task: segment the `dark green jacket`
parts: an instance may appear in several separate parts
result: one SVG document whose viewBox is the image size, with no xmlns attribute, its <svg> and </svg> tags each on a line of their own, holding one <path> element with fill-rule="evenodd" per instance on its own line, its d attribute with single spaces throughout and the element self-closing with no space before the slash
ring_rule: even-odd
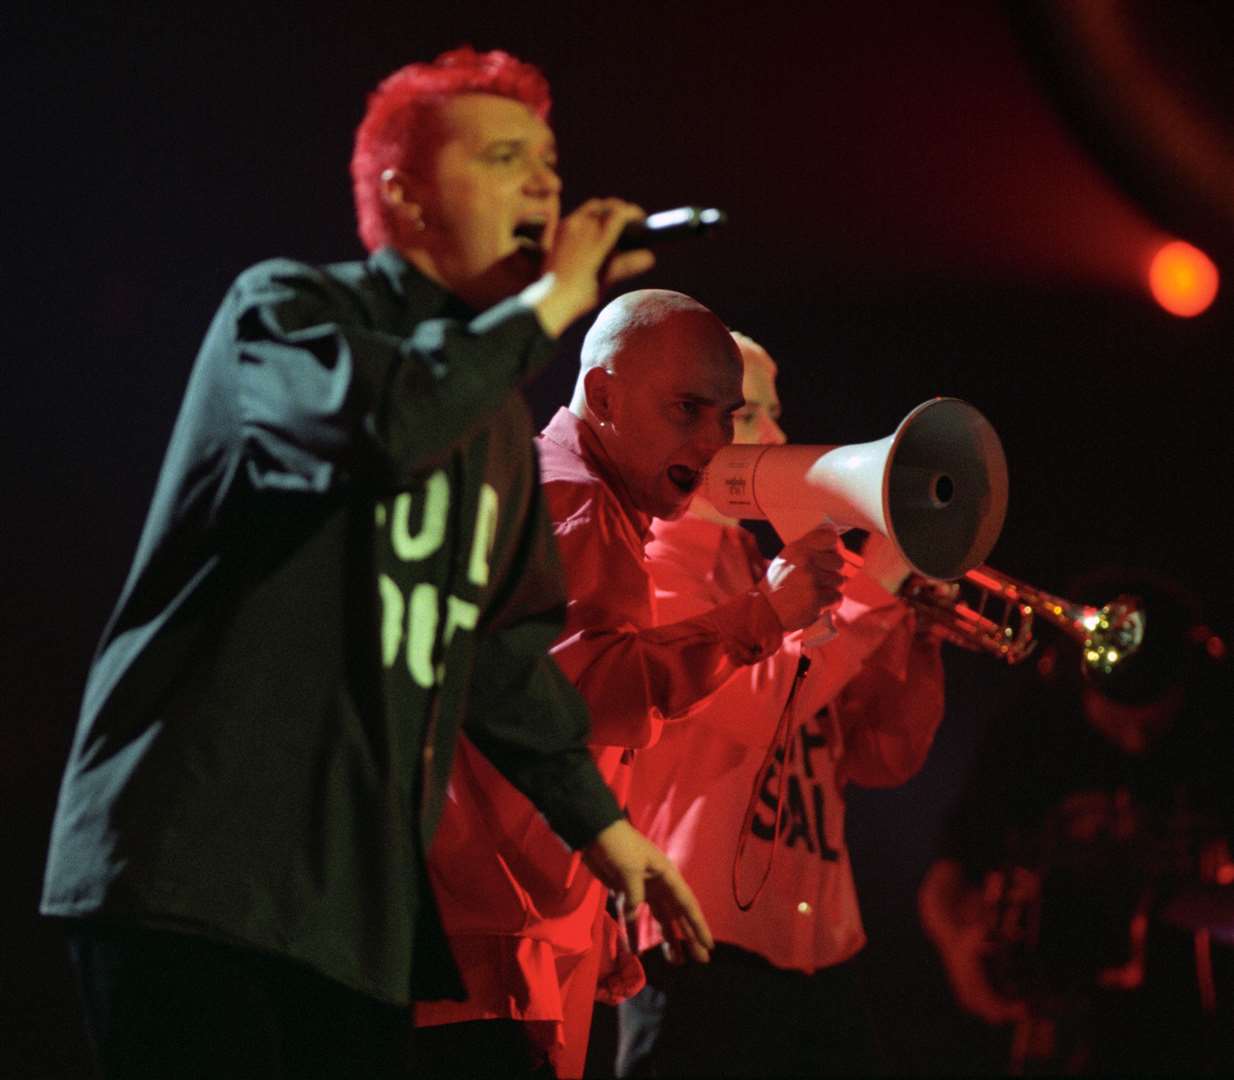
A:
<svg viewBox="0 0 1234 1080">
<path fill-rule="evenodd" d="M 192 374 L 128 581 L 93 663 L 53 828 L 42 910 L 50 915 L 111 918 L 197 933 L 292 958 L 371 996 L 397 1003 L 460 992 L 423 866 L 441 805 L 459 726 L 536 803 L 565 841 L 580 847 L 620 814 L 586 750 L 586 707 L 544 653 L 562 625 L 563 589 L 538 486 L 530 417 L 516 385 L 546 362 L 552 349 L 533 312 L 513 299 L 477 317 L 389 249 L 367 261 L 317 269 L 282 259 L 260 264 L 238 278 L 211 325 Z"/>
</svg>

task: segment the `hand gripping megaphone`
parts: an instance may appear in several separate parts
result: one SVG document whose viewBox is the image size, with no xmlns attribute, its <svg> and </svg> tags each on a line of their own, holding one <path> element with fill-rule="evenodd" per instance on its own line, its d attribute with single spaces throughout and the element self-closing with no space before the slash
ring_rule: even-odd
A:
<svg viewBox="0 0 1234 1080">
<path fill-rule="evenodd" d="M 956 398 L 940 397 L 920 404 L 907 415 L 892 434 L 877 441 L 839 446 L 734 444 L 721 449 L 708 464 L 702 492 L 721 513 L 734 518 L 768 520 L 786 544 L 829 522 L 842 531 L 857 527 L 885 535 L 916 574 L 939 580 L 955 580 L 983 562 L 999 537 L 1005 517 L 1008 491 L 1007 467 L 1001 443 L 992 426 L 976 408 Z"/>
</svg>

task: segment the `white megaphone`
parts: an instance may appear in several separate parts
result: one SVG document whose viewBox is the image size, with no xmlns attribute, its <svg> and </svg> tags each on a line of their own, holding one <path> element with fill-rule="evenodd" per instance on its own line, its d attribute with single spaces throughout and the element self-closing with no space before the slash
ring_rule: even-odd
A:
<svg viewBox="0 0 1234 1080">
<path fill-rule="evenodd" d="M 1008 481 L 1004 451 L 995 430 L 978 410 L 960 399 L 940 397 L 923 403 L 910 412 L 891 435 L 873 442 L 840 446 L 734 444 L 719 450 L 708 466 L 701 491 L 721 513 L 734 518 L 768 520 L 786 544 L 828 522 L 843 531 L 854 527 L 877 532 L 888 538 L 915 573 L 938 580 L 955 580 L 984 561 L 1000 535 L 1006 512 Z"/>
</svg>

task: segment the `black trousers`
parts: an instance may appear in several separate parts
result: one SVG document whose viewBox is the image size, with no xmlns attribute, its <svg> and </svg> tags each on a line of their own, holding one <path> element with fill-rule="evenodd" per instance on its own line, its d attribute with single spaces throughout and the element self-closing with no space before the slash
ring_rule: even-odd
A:
<svg viewBox="0 0 1234 1080">
<path fill-rule="evenodd" d="M 77 922 L 68 929 L 69 950 L 78 974 L 87 1027 L 103 1078 L 110 1080 L 349 1080 L 400 1080 L 411 1075 L 407 1065 L 411 1010 L 372 999 L 291 962 L 189 935 L 139 928 Z"/>
<path fill-rule="evenodd" d="M 501 1078 L 505 1080 L 555 1080 L 556 1075 L 544 1052 L 531 1042 L 526 1025 L 519 1021 L 504 1019 L 489 1019 L 418 1028 L 414 1037 L 414 1053 L 416 1065 L 416 1080 L 448 1080 L 452 1078 Z"/>
<path fill-rule="evenodd" d="M 616 1074 L 621 1077 L 719 1076 L 748 1077 L 789 1076 L 866 1076 L 884 1073 L 868 1011 L 853 961 L 809 975 L 777 968 L 757 955 L 730 945 L 719 944 L 708 965 L 669 966 L 657 949 L 642 955 L 649 983 L 642 992 L 618 1007 L 618 1049 Z"/>
</svg>

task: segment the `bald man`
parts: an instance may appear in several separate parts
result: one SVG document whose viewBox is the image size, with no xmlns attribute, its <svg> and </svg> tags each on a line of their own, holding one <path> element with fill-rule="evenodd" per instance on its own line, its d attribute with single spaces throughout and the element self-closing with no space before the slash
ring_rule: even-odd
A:
<svg viewBox="0 0 1234 1080">
<path fill-rule="evenodd" d="M 580 373 L 569 409 L 560 409 L 539 438 L 542 484 L 565 572 L 568 600 L 566 624 L 551 653 L 592 709 L 591 745 L 601 772 L 621 802 L 629 789 L 632 751 L 655 744 L 666 720 L 682 719 L 744 667 L 777 652 L 786 631 L 804 627 L 840 598 L 841 566 L 834 531 L 820 530 L 787 547 L 759 581 L 717 606 L 670 625 L 655 626 L 654 593 L 643 563 L 643 546 L 653 517 L 674 518 L 684 513 L 713 454 L 733 438 L 733 416 L 744 407 L 741 358 L 724 324 L 703 305 L 677 292 L 642 290 L 617 298 L 602 311 L 583 343 Z M 581 1076 L 594 1000 L 621 1001 L 643 985 L 642 969 L 603 907 L 603 889 L 552 834 L 529 802 L 464 742 L 456 762 L 450 796 L 429 864 L 469 994 L 466 1003 L 433 1003 L 417 1010 L 416 1022 L 436 1030 L 418 1036 L 477 1046 L 494 1041 L 512 1020 L 557 1076 Z M 706 957 L 682 927 L 673 947 Z"/>
</svg>

